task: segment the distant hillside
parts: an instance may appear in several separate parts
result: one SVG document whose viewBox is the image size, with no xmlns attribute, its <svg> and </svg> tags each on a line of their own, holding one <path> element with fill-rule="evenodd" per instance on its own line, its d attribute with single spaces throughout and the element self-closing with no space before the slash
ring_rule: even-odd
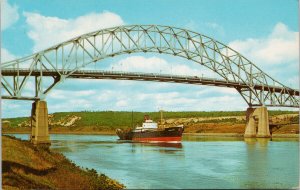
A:
<svg viewBox="0 0 300 190">
<path fill-rule="evenodd" d="M 81 126 L 104 126 L 113 127 L 128 126 L 128 127 L 132 125 L 132 117 L 134 125 L 139 124 L 143 121 L 144 115 L 149 115 L 152 120 L 156 121 L 160 120 L 160 112 L 138 112 L 114 111 L 110 111 L 90 112 L 86 111 L 84 112 L 59 112 L 50 114 L 50 121 L 53 123 L 59 122 L 67 117 L 76 116 L 80 118 L 80 119 L 76 121 L 76 125 Z M 182 118 L 203 117 L 212 117 L 235 116 L 244 116 L 245 112 L 240 111 L 224 112 L 221 111 L 217 112 L 163 112 L 163 119 L 174 118 Z M 5 118 L 1 120 L 10 122 L 10 126 L 16 127 L 23 122 L 30 119 L 27 117 L 20 117 L 18 118 Z"/>
<path fill-rule="evenodd" d="M 100 112 L 61 112 L 49 114 L 49 124 L 50 132 L 89 132 L 95 131 L 96 132 L 103 132 L 114 133 L 117 128 L 129 128 L 133 126 L 140 125 L 143 121 L 144 115 L 149 115 L 151 119 L 160 123 L 160 112 L 134 112 L 102 111 Z M 225 112 L 219 111 L 217 112 L 163 112 L 163 125 L 168 126 L 183 124 L 186 128 L 185 132 L 213 132 L 219 128 L 219 132 L 231 132 L 243 133 L 245 126 L 245 112 L 241 111 L 231 111 Z M 299 116 L 298 112 L 284 111 L 269 111 L 270 121 L 271 124 L 278 124 L 282 125 L 291 124 L 299 124 Z M 25 131 L 30 132 L 30 118 L 26 117 L 21 118 L 14 118 L 2 119 L 4 132 L 10 131 L 21 132 Z"/>
</svg>

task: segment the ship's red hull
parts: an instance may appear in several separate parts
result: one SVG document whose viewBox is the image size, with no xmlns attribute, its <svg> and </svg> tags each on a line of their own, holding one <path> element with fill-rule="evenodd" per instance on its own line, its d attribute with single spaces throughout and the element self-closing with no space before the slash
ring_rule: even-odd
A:
<svg viewBox="0 0 300 190">
<path fill-rule="evenodd" d="M 177 136 L 179 137 L 151 137 L 139 138 L 135 138 L 131 139 L 134 141 L 141 142 L 180 142 L 181 140 L 181 136 Z"/>
<path fill-rule="evenodd" d="M 128 131 L 122 131 L 121 129 L 117 129 L 116 133 L 120 138 L 120 140 L 130 140 L 138 142 L 180 142 L 182 138 L 182 134 L 184 130 L 182 126 L 178 126 L 176 127 L 172 127 L 158 130 L 154 130 Z"/>
</svg>

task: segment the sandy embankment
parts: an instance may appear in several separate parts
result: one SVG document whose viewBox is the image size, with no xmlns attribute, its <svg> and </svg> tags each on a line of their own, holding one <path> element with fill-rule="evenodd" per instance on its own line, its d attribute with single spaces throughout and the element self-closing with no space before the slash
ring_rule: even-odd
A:
<svg viewBox="0 0 300 190">
<path fill-rule="evenodd" d="M 163 125 L 167 127 L 182 124 L 185 126 L 184 134 L 189 135 L 214 136 L 219 136 L 242 137 L 244 133 L 246 125 L 246 120 L 245 116 L 228 116 L 224 117 L 203 117 L 181 118 L 169 118 L 164 120 Z M 53 120 L 53 115 L 49 115 L 49 127 L 50 125 L 49 134 L 65 134 L 102 135 L 115 135 L 115 130 L 107 126 L 77 126 L 77 122 L 82 118 L 75 115 L 69 115 L 56 121 Z M 299 137 L 299 124 L 292 124 L 292 120 L 296 120 L 295 119 L 299 114 L 283 114 L 270 117 L 269 116 L 270 130 L 273 137 Z M 18 127 L 7 127 L 3 128 L 3 133 L 11 133 L 30 134 L 31 132 L 30 124 L 29 120 L 25 121 L 25 122 L 18 124 Z"/>
<path fill-rule="evenodd" d="M 29 142 L 6 136 L 2 136 L 2 185 L 3 189 L 79 189 L 103 189 L 112 190 L 123 189 L 124 186 L 102 174 L 100 175 L 93 169 L 82 169 L 67 159 L 62 154 L 54 152 L 44 147 L 35 147 Z"/>
</svg>

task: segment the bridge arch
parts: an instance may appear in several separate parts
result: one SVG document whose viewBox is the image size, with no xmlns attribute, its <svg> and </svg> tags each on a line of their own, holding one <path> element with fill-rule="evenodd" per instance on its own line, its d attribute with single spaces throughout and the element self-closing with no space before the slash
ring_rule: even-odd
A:
<svg viewBox="0 0 300 190">
<path fill-rule="evenodd" d="M 299 96 L 299 91 L 290 88 L 282 84 L 271 77 L 242 55 L 224 44 L 204 35 L 188 30 L 175 27 L 156 25 L 128 25 L 108 28 L 85 34 L 26 57 L 1 64 L 1 69 L 15 69 L 17 72 L 21 67 L 30 70 L 28 75 L 17 81 L 14 78 L 14 85 L 9 85 L 9 81 L 1 80 L 3 86 L 10 96 L 18 98 L 22 96 L 22 91 L 26 83 L 33 72 L 39 70 L 40 76 L 35 76 L 37 85 L 36 98 L 42 98 L 59 82 L 88 65 L 102 60 L 108 57 L 112 57 L 123 54 L 127 54 L 143 52 L 162 53 L 181 57 L 190 60 L 208 68 L 216 73 L 226 81 L 244 84 L 235 88 L 242 96 L 249 106 L 258 106 L 262 105 L 271 106 L 287 106 L 292 107 L 299 106 L 299 100 L 294 96 Z M 57 76 L 53 77 L 53 83 L 44 90 L 41 86 L 42 85 L 43 71 L 54 70 L 57 72 Z"/>
</svg>

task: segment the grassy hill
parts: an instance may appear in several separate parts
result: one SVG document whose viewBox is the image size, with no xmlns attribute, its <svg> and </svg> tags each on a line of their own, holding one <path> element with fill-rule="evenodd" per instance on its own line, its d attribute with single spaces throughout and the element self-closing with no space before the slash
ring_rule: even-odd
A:
<svg viewBox="0 0 300 190">
<path fill-rule="evenodd" d="M 149 115 L 152 120 L 156 121 L 160 121 L 160 112 L 138 112 L 114 111 L 85 111 L 83 112 L 61 112 L 53 113 L 53 122 L 57 121 L 71 115 L 75 115 L 82 118 L 75 124 L 81 126 L 106 126 L 110 127 L 131 126 L 132 122 L 132 115 L 133 117 L 133 125 L 139 124 L 143 121 L 144 115 Z M 237 116 L 245 116 L 245 111 L 220 111 L 204 112 L 206 111 L 200 112 L 170 112 L 166 111 L 168 112 L 163 112 L 163 119 L 174 118 L 181 118 L 204 117 L 216 117 Z M 1 120 L 6 120 L 10 122 L 10 126 L 16 127 L 21 123 L 30 119 L 27 117 L 20 117 L 16 118 L 4 118 Z M 286 114 L 296 114 L 299 112 L 287 111 L 269 111 L 269 116 L 272 116 Z"/>
<path fill-rule="evenodd" d="M 102 174 L 98 175 L 96 171 L 92 169 L 83 169 L 77 166 L 62 155 L 40 147 L 34 147 L 30 142 L 17 139 L 13 137 L 6 136 L 2 136 L 2 185 L 3 189 L 76 189 L 80 190 L 91 189 L 122 189 L 124 186 Z"/>
<path fill-rule="evenodd" d="M 100 132 L 114 134 L 117 128 L 129 128 L 133 126 L 140 125 L 143 121 L 145 115 L 149 115 L 151 119 L 157 122 L 160 122 L 160 112 L 137 112 L 115 111 L 85 111 L 81 112 L 62 112 L 54 113 L 49 115 L 49 125 L 50 133 L 69 132 Z M 245 128 L 245 111 L 232 111 L 192 112 L 175 112 L 165 111 L 163 114 L 164 123 L 169 126 L 171 125 L 184 124 L 186 128 L 185 132 L 190 132 L 194 133 L 203 132 L 227 132 L 243 133 Z M 3 132 L 30 132 L 30 117 L 23 117 L 21 118 L 8 118 L 2 120 L 8 122 L 9 126 L 3 127 Z M 271 124 L 275 117 L 281 118 L 274 123 L 289 124 L 298 124 L 299 118 L 298 112 L 286 111 L 269 111 L 269 116 Z M 286 120 L 285 115 L 289 115 Z"/>
</svg>

